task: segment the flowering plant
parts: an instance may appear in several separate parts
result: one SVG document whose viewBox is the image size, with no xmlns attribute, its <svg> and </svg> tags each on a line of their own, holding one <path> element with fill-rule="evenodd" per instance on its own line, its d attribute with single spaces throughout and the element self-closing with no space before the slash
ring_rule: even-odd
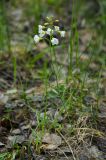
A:
<svg viewBox="0 0 106 160">
<path fill-rule="evenodd" d="M 59 44 L 59 40 L 56 35 L 59 35 L 61 37 L 65 37 L 65 33 L 66 33 L 63 29 L 62 31 L 58 25 L 55 25 L 54 21 L 55 22 L 59 22 L 59 20 L 57 20 L 53 21 L 53 18 L 49 18 L 47 17 L 48 22 L 46 23 L 43 24 L 45 25 L 38 25 L 38 34 L 34 35 L 34 40 L 36 44 L 40 42 L 38 41 L 45 39 L 45 40 L 49 40 L 50 44 L 53 45 L 58 45 Z"/>
</svg>

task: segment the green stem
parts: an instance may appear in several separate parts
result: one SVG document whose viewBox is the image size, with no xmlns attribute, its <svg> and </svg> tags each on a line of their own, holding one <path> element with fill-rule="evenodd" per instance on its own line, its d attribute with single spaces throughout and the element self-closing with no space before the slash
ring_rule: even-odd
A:
<svg viewBox="0 0 106 160">
<path fill-rule="evenodd" d="M 55 47 L 54 46 L 52 46 L 52 50 L 53 50 L 53 58 L 54 60 L 53 61 L 54 61 L 55 65 L 53 64 L 53 68 L 54 68 L 55 76 L 56 78 L 57 87 L 58 87 L 58 71 L 60 71 L 58 70 L 57 58 L 56 58 Z M 55 68 L 57 69 L 55 70 Z M 56 71 L 57 70 L 57 71 Z"/>
<path fill-rule="evenodd" d="M 15 55 L 13 58 L 13 70 L 14 80 L 14 84 L 16 84 L 17 74 L 17 60 Z"/>
</svg>

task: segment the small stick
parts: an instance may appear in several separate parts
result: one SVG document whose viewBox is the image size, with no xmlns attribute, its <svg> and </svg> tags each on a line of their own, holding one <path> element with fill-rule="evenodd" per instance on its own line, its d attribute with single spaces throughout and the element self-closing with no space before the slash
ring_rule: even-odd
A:
<svg viewBox="0 0 106 160">
<path fill-rule="evenodd" d="M 73 151 L 70 145 L 62 134 L 58 131 L 58 132 L 65 142 L 68 146 L 70 150 L 70 151 L 72 154 L 74 160 L 76 160 L 75 156 L 74 155 Z"/>
</svg>

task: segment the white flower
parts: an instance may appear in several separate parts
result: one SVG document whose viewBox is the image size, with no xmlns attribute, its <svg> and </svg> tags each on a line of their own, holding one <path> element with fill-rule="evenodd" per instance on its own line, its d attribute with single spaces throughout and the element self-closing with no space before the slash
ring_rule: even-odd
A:
<svg viewBox="0 0 106 160">
<path fill-rule="evenodd" d="M 34 38 L 35 43 L 38 43 L 40 41 L 40 37 L 37 35 L 35 35 Z"/>
<path fill-rule="evenodd" d="M 38 32 L 40 33 L 42 31 L 43 27 L 44 26 L 40 25 L 38 27 Z"/>
<path fill-rule="evenodd" d="M 54 45 L 58 45 L 59 44 L 59 40 L 56 38 L 52 38 L 51 42 L 53 46 Z"/>
<path fill-rule="evenodd" d="M 53 30 L 50 28 L 48 28 L 46 32 L 49 36 L 50 35 L 53 33 Z"/>
<path fill-rule="evenodd" d="M 45 35 L 45 31 L 41 30 L 39 34 L 39 35 L 41 38 Z"/>
<path fill-rule="evenodd" d="M 65 37 L 65 33 L 67 32 L 64 31 L 60 31 L 60 33 L 61 37 Z"/>
<path fill-rule="evenodd" d="M 39 29 L 42 29 L 44 27 L 42 25 L 38 25 Z"/>
<path fill-rule="evenodd" d="M 40 35 L 40 37 L 43 37 L 45 33 L 43 30 L 44 26 L 40 25 L 38 27 L 38 32 Z"/>
<path fill-rule="evenodd" d="M 55 30 L 55 31 L 59 31 L 60 27 L 59 29 L 59 26 L 54 26 Z"/>
</svg>

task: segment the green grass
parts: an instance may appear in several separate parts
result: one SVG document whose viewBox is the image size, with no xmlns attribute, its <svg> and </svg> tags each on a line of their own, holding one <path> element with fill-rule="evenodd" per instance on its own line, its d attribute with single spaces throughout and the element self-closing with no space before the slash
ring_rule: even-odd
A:
<svg viewBox="0 0 106 160">
<path fill-rule="evenodd" d="M 1 0 L 3 1 L 0 1 L 0 50 L 2 50 L 6 51 L 11 52 L 10 35 L 9 29 L 7 16 L 6 7 L 5 1 Z"/>
</svg>

